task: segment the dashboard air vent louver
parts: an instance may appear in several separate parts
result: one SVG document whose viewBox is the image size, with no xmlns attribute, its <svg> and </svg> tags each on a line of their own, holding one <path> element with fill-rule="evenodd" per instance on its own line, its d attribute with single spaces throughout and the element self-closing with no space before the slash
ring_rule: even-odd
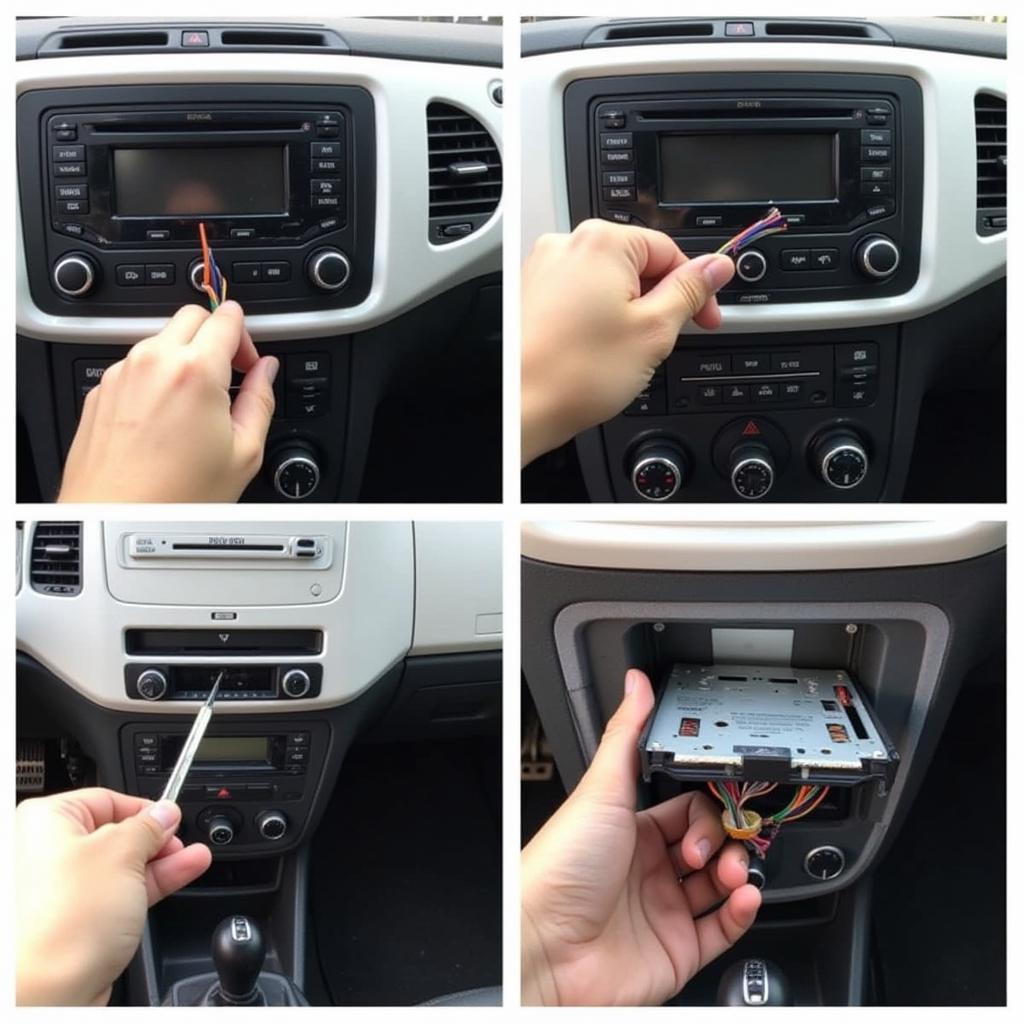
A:
<svg viewBox="0 0 1024 1024">
<path fill-rule="evenodd" d="M 273 29 L 250 29 L 246 30 L 224 30 L 221 34 L 221 44 L 226 47 L 261 48 L 284 48 L 288 50 L 327 47 L 331 45 L 324 33 Z"/>
<path fill-rule="evenodd" d="M 765 22 L 764 35 L 771 36 L 834 38 L 852 38 L 865 39 L 872 38 L 871 26 L 865 24 L 845 22 L 817 22 L 801 21 L 783 22 Z"/>
<path fill-rule="evenodd" d="M 609 41 L 625 40 L 648 41 L 670 40 L 689 37 L 710 36 L 714 34 L 714 26 L 709 22 L 651 22 L 609 26 L 604 38 Z"/>
<path fill-rule="evenodd" d="M 446 103 L 432 102 L 427 107 L 427 121 L 429 180 L 429 239 L 437 245 L 452 242 L 477 230 L 491 218 L 499 203 L 502 192 L 502 161 L 494 139 L 478 120 L 463 110 Z"/>
<path fill-rule="evenodd" d="M 81 592 L 81 522 L 38 522 L 35 527 L 32 543 L 30 578 L 32 588 L 39 592 L 53 595 L 72 596 Z"/>
<path fill-rule="evenodd" d="M 1007 111 L 1005 98 L 986 93 L 980 93 L 975 96 L 976 167 L 977 197 L 976 227 L 979 235 L 992 235 L 1006 230 L 1007 203 Z"/>
<path fill-rule="evenodd" d="M 59 50 L 91 50 L 150 49 L 169 46 L 169 34 L 165 31 L 118 31 L 79 32 L 69 33 L 60 37 Z"/>
</svg>

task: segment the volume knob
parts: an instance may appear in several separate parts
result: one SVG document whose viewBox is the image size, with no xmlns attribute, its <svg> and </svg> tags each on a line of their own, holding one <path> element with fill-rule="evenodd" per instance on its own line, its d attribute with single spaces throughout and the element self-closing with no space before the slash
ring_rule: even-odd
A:
<svg viewBox="0 0 1024 1024">
<path fill-rule="evenodd" d="M 140 696 L 148 701 L 156 701 L 162 699 L 168 688 L 168 682 L 165 674 L 157 669 L 147 669 L 138 676 L 136 683 L 136 690 Z"/>
<path fill-rule="evenodd" d="M 877 279 L 883 279 L 891 276 L 897 270 L 900 260 L 900 250 L 892 240 L 882 235 L 870 236 L 860 243 L 855 252 L 855 263 L 859 270 L 867 276 Z"/>
<path fill-rule="evenodd" d="M 53 269 L 53 281 L 55 289 L 66 297 L 75 298 L 86 295 L 94 286 L 96 279 L 96 266 L 89 257 L 81 253 L 69 253 L 58 260 Z"/>
<path fill-rule="evenodd" d="M 327 248 L 319 250 L 313 253 L 308 264 L 308 275 L 312 284 L 320 290 L 332 292 L 342 289 L 347 283 L 351 274 L 351 264 L 347 257 L 340 250 Z"/>
<path fill-rule="evenodd" d="M 301 669 L 292 669 L 285 673 L 281 683 L 283 692 L 290 698 L 298 699 L 307 695 L 311 687 L 311 680 L 309 674 Z"/>
</svg>

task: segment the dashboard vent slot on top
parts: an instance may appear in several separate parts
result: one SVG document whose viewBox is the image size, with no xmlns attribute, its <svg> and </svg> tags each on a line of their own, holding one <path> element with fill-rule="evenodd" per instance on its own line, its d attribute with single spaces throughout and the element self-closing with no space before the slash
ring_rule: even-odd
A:
<svg viewBox="0 0 1024 1024">
<path fill-rule="evenodd" d="M 427 129 L 429 180 L 429 239 L 436 244 L 450 243 L 476 231 L 493 216 L 502 196 L 502 162 L 496 143 L 488 131 L 475 117 L 449 103 L 433 102 L 427 106 Z"/>
<path fill-rule="evenodd" d="M 825 38 L 847 38 L 868 39 L 873 38 L 872 27 L 866 24 L 841 22 L 778 21 L 780 22 L 765 22 L 764 34 L 768 36 L 810 37 Z"/>
<path fill-rule="evenodd" d="M 151 48 L 167 47 L 169 43 L 169 34 L 164 31 L 105 31 L 101 32 L 79 32 L 62 35 L 59 41 L 59 50 L 107 50 Z"/>
<path fill-rule="evenodd" d="M 1006 230 L 1007 202 L 1007 114 L 1006 99 L 989 93 L 980 93 L 975 96 L 976 169 L 977 191 L 976 227 L 978 235 L 992 235 Z"/>
<path fill-rule="evenodd" d="M 714 35 L 714 27 L 711 23 L 691 22 L 651 22 L 609 26 L 604 36 L 606 41 L 630 40 L 653 41 Z"/>
<path fill-rule="evenodd" d="M 285 48 L 289 49 L 324 48 L 332 45 L 323 33 L 269 29 L 252 29 L 248 30 L 224 30 L 221 34 L 221 44 L 226 47 L 265 48 Z"/>
<path fill-rule="evenodd" d="M 73 596 L 81 593 L 81 522 L 38 522 L 33 533 L 30 573 L 31 586 L 36 591 L 52 595 Z"/>
</svg>

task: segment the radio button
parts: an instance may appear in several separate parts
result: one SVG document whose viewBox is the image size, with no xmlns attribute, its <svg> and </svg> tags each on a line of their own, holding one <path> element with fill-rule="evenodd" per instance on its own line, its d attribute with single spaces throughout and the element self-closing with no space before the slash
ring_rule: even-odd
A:
<svg viewBox="0 0 1024 1024">
<path fill-rule="evenodd" d="M 891 179 L 891 167 L 887 166 L 880 166 L 878 167 L 865 167 L 861 168 L 861 181 L 887 181 Z"/>
<path fill-rule="evenodd" d="M 58 128 L 55 132 L 55 136 L 58 141 L 64 142 L 75 141 L 77 138 L 77 127 L 71 126 Z"/>
<path fill-rule="evenodd" d="M 769 360 L 767 355 L 757 354 L 741 354 L 733 356 L 733 372 L 740 374 L 750 374 L 767 372 L 769 368 Z"/>
<path fill-rule="evenodd" d="M 342 166 L 342 162 L 337 159 L 312 159 L 310 163 L 312 173 L 322 173 L 335 174 L 340 173 Z"/>
<path fill-rule="evenodd" d="M 75 199 L 58 202 L 58 210 L 61 214 L 68 215 L 84 215 L 89 213 L 89 205 L 87 201 Z"/>
<path fill-rule="evenodd" d="M 302 748 L 288 748 L 285 754 L 285 764 L 292 767 L 306 765 L 308 761 L 309 750 Z"/>
<path fill-rule="evenodd" d="M 820 271 L 825 270 L 832 270 L 837 268 L 839 260 L 839 250 L 834 248 L 827 249 L 813 249 L 811 255 L 811 269 Z"/>
<path fill-rule="evenodd" d="M 59 183 L 54 186 L 55 195 L 58 200 L 88 200 L 88 185 L 84 183 Z"/>
<path fill-rule="evenodd" d="M 316 132 L 319 137 L 337 137 L 339 134 L 341 123 L 340 117 L 333 115 L 323 115 L 316 120 Z"/>
<path fill-rule="evenodd" d="M 695 217 L 695 226 L 701 228 L 719 227 L 722 223 L 722 217 L 714 215 L 700 215 Z"/>
<path fill-rule="evenodd" d="M 895 203 L 891 200 L 885 200 L 867 208 L 864 212 L 866 219 L 875 219 L 892 214 L 895 209 Z"/>
<path fill-rule="evenodd" d="M 333 142 L 314 142 L 310 143 L 310 152 L 311 158 L 341 158 L 341 141 Z"/>
<path fill-rule="evenodd" d="M 311 198 L 311 204 L 313 208 L 340 208 L 340 196 L 334 195 L 313 195 Z"/>
<path fill-rule="evenodd" d="M 724 402 L 727 404 L 745 404 L 749 402 L 749 389 L 747 385 L 732 384 L 724 387 L 723 392 Z"/>
<path fill-rule="evenodd" d="M 310 741 L 310 734 L 305 732 L 286 734 L 286 743 L 288 747 L 308 746 Z"/>
<path fill-rule="evenodd" d="M 891 182 L 862 182 L 860 190 L 862 195 L 872 196 L 889 195 L 892 193 L 892 186 Z"/>
<path fill-rule="evenodd" d="M 140 734 L 135 735 L 135 743 L 136 747 L 156 747 L 158 743 L 158 737 L 154 734 Z"/>
<path fill-rule="evenodd" d="M 142 265 L 118 265 L 116 268 L 116 280 L 118 285 L 125 286 L 138 286 L 142 284 L 145 276 L 145 267 Z"/>
<path fill-rule="evenodd" d="M 841 368 L 862 367 L 878 363 L 877 344 L 873 342 L 864 342 L 860 343 L 849 343 L 836 346 L 836 357 L 837 365 Z"/>
<path fill-rule="evenodd" d="M 697 400 L 699 404 L 707 405 L 714 404 L 721 404 L 722 400 L 722 389 L 721 385 L 700 385 L 697 390 Z"/>
<path fill-rule="evenodd" d="M 72 161 L 82 161 L 84 164 L 85 156 L 85 145 L 54 145 L 52 148 L 52 159 L 57 162 Z"/>
<path fill-rule="evenodd" d="M 753 400 L 759 402 L 766 401 L 773 402 L 778 400 L 778 385 L 774 383 L 762 383 L 751 386 Z"/>
<path fill-rule="evenodd" d="M 612 187 L 603 189 L 603 196 L 606 201 L 632 201 L 636 199 L 636 191 L 634 187 Z"/>
<path fill-rule="evenodd" d="M 802 214 L 786 214 L 784 216 L 787 226 L 802 226 L 806 221 L 806 215 Z"/>
<path fill-rule="evenodd" d="M 618 133 L 600 133 L 600 147 L 603 149 L 630 149 L 633 145 L 633 132 L 620 132 Z"/>
<path fill-rule="evenodd" d="M 170 285 L 175 283 L 175 266 L 172 264 L 160 264 L 158 265 L 146 265 L 145 272 L 145 280 L 148 285 Z"/>
<path fill-rule="evenodd" d="M 86 174 L 86 165 L 84 161 L 60 163 L 54 164 L 54 174 L 58 177 L 84 177 Z"/>
<path fill-rule="evenodd" d="M 862 145 L 890 145 L 892 141 L 892 133 L 890 129 L 861 129 L 861 141 Z"/>
<path fill-rule="evenodd" d="M 798 373 L 805 369 L 805 360 L 802 354 L 798 353 L 782 353 L 771 355 L 771 372 L 786 373 Z"/>
<path fill-rule="evenodd" d="M 780 257 L 780 265 L 783 270 L 792 271 L 803 271 L 809 269 L 810 265 L 810 250 L 806 249 L 791 249 L 782 251 Z"/>
<path fill-rule="evenodd" d="M 602 181 L 604 186 L 633 186 L 635 183 L 635 172 L 631 171 L 615 171 L 609 172 L 607 171 L 602 173 Z"/>
<path fill-rule="evenodd" d="M 150 229 L 146 231 L 146 239 L 149 241 L 162 241 L 170 239 L 170 231 L 167 229 Z"/>
<path fill-rule="evenodd" d="M 341 183 L 340 179 L 334 178 L 326 178 L 324 179 L 311 179 L 310 186 L 312 195 L 338 195 L 341 191 Z"/>
<path fill-rule="evenodd" d="M 261 279 L 266 282 L 278 283 L 287 282 L 290 278 L 291 267 L 290 263 L 282 261 L 282 262 L 261 263 Z"/>
<path fill-rule="evenodd" d="M 887 163 L 891 161 L 892 151 L 890 146 L 862 146 L 860 152 L 861 162 Z"/>
<path fill-rule="evenodd" d="M 244 262 L 242 263 L 234 263 L 231 269 L 233 283 L 254 283 L 259 282 L 261 275 L 261 267 L 259 263 Z"/>
<path fill-rule="evenodd" d="M 791 401 L 799 399 L 802 393 L 803 385 L 801 382 L 783 382 L 780 386 L 780 396 L 782 401 Z"/>
<path fill-rule="evenodd" d="M 256 237 L 255 228 L 248 227 L 244 228 L 231 228 L 229 234 L 230 238 L 236 240 L 250 240 Z"/>
<path fill-rule="evenodd" d="M 632 148 L 624 150 L 606 150 L 601 152 L 601 160 L 603 164 L 632 165 L 634 156 Z"/>
<path fill-rule="evenodd" d="M 81 224 L 70 222 L 72 223 L 59 223 L 55 225 L 56 230 L 68 235 L 79 237 L 83 236 L 84 232 L 84 228 Z"/>
<path fill-rule="evenodd" d="M 151 753 L 136 752 L 136 763 L 139 765 L 156 765 L 158 762 L 158 755 L 155 751 Z"/>
</svg>

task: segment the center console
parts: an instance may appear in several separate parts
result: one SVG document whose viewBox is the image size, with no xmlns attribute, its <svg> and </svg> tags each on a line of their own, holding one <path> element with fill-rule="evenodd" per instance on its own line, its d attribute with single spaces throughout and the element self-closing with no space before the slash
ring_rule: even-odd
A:
<svg viewBox="0 0 1024 1024">
<path fill-rule="evenodd" d="M 668 232 L 689 257 L 713 251 L 776 204 L 786 217 L 786 231 L 759 241 L 737 254 L 735 278 L 718 296 L 725 306 L 821 303 L 823 329 L 779 334 L 683 335 L 642 394 L 617 417 L 578 439 L 590 496 L 619 501 L 880 501 L 889 469 L 898 381 L 899 337 L 896 326 L 828 330 L 828 302 L 892 297 L 914 288 L 920 265 L 923 171 L 922 96 L 917 82 L 896 75 L 771 73 L 626 76 L 577 80 L 564 91 L 569 212 L 574 226 L 591 217 Z"/>
</svg>

